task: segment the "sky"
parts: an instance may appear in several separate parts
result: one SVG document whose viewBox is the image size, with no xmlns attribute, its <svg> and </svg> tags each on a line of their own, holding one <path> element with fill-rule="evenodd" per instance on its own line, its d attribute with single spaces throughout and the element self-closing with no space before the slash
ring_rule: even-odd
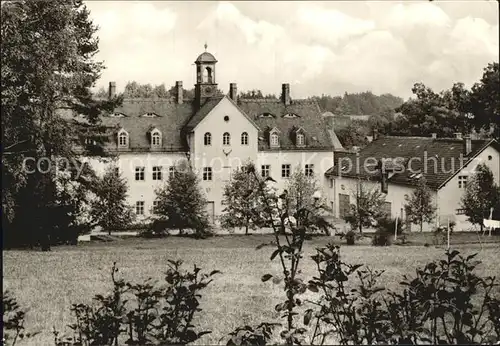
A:
<svg viewBox="0 0 500 346">
<path fill-rule="evenodd" d="M 264 93 L 280 94 L 282 83 L 290 83 L 291 98 L 304 98 L 309 96 L 325 94 L 334 96 L 357 92 L 370 91 L 376 94 L 390 93 L 405 98 L 411 97 L 411 89 L 414 83 L 421 82 L 437 91 L 449 88 L 456 82 L 462 82 L 468 87 L 479 80 L 486 64 L 499 60 L 499 6 L 497 0 L 445 1 L 339 1 L 317 2 L 313 1 L 231 2 L 204 1 L 200 2 L 140 1 L 86 1 L 93 22 L 99 26 L 100 52 L 95 57 L 107 66 L 95 88 L 106 87 L 110 81 L 115 81 L 119 93 L 128 81 L 173 86 L 177 80 L 183 81 L 184 88 L 192 88 L 195 82 L 195 61 L 207 42 L 209 52 L 217 58 L 216 77 L 220 89 L 227 92 L 231 82 L 237 83 L 239 91 L 259 89 Z"/>
</svg>

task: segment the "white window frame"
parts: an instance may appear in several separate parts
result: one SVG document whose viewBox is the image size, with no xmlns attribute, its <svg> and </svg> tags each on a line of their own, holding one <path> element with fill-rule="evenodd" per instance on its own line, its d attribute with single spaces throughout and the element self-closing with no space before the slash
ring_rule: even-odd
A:
<svg viewBox="0 0 500 346">
<path fill-rule="evenodd" d="M 266 178 L 270 176 L 271 166 L 268 164 L 264 165 L 261 165 L 261 176 L 264 178 Z"/>
<path fill-rule="evenodd" d="M 296 140 L 297 146 L 304 146 L 305 144 L 305 137 L 303 133 L 299 132 L 296 135 Z"/>
<path fill-rule="evenodd" d="M 230 134 L 227 132 L 226 131 L 223 135 L 223 145 L 228 146 L 230 145 Z"/>
<path fill-rule="evenodd" d="M 143 166 L 136 166 L 135 169 L 135 181 L 145 181 L 145 167 Z"/>
<path fill-rule="evenodd" d="M 145 205 L 145 201 L 136 201 L 135 209 L 136 215 L 145 215 L 145 211 L 144 209 Z"/>
<path fill-rule="evenodd" d="M 213 177 L 212 167 L 203 167 L 203 181 L 212 181 Z"/>
<path fill-rule="evenodd" d="M 118 134 L 118 147 L 121 148 L 127 148 L 129 145 L 129 134 L 125 130 L 121 130 Z M 124 143 L 122 143 L 122 139 L 124 139 Z"/>
<path fill-rule="evenodd" d="M 241 135 L 241 145 L 248 145 L 249 141 L 248 140 L 248 134 L 247 132 L 243 132 Z"/>
<path fill-rule="evenodd" d="M 163 180 L 163 167 L 159 166 L 153 166 L 152 169 L 152 180 L 155 181 L 159 181 Z"/>
<path fill-rule="evenodd" d="M 151 134 L 151 143 L 152 147 L 158 148 L 156 147 L 161 147 L 162 141 L 161 135 L 160 131 L 156 130 L 154 130 Z"/>
<path fill-rule="evenodd" d="M 457 179 L 458 179 L 458 188 L 462 189 L 466 189 L 468 180 L 468 176 L 466 175 L 459 175 Z"/>
<path fill-rule="evenodd" d="M 211 146 L 211 142 L 212 136 L 210 132 L 206 132 L 204 135 L 204 145 L 207 146 Z"/>
<path fill-rule="evenodd" d="M 314 164 L 305 164 L 305 170 L 304 172 L 305 176 L 311 177 L 314 176 Z"/>
<path fill-rule="evenodd" d="M 291 165 L 289 164 L 282 164 L 281 171 L 281 177 L 284 178 L 289 178 L 291 174 Z"/>
<path fill-rule="evenodd" d="M 270 135 L 270 146 L 275 147 L 279 146 L 279 136 L 277 132 L 272 132 Z"/>
</svg>

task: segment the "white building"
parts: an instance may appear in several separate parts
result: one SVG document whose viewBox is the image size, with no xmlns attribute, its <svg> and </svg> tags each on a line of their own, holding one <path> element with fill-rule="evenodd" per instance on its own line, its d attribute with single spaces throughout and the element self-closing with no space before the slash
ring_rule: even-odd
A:
<svg viewBox="0 0 500 346">
<path fill-rule="evenodd" d="M 229 181 L 232 171 L 247 161 L 253 161 L 263 176 L 271 176 L 277 183 L 277 189 L 282 188 L 294 169 L 300 169 L 316 177 L 322 185 L 328 185 L 324 174 L 333 164 L 333 149 L 340 149 L 338 140 L 315 102 L 310 100 L 296 100 L 291 98 L 289 84 L 282 84 L 282 94 L 280 99 L 239 99 L 235 82 L 230 84 L 229 96 L 218 95 L 216 79 L 216 58 L 211 54 L 205 51 L 195 60 L 197 80 L 194 100 L 184 100 L 182 82 L 176 82 L 176 95 L 171 99 L 125 99 L 122 105 L 109 114 L 103 114 L 101 123 L 110 129 L 108 142 L 105 146 L 105 152 L 117 154 L 117 164 L 123 176 L 127 179 L 129 187 L 129 200 L 139 217 L 148 217 L 152 211 L 155 200 L 155 190 L 168 179 L 170 172 L 179 160 L 188 160 L 199 176 L 202 188 L 208 200 L 207 210 L 212 219 L 216 220 L 223 208 L 221 204 L 224 185 Z M 96 170 L 102 172 L 108 163 L 94 158 L 89 160 Z M 114 96 L 116 87 L 115 83 L 110 82 L 109 95 Z"/>
<path fill-rule="evenodd" d="M 354 196 L 360 180 L 366 188 L 380 188 L 386 191 L 386 209 L 393 218 L 397 216 L 405 220 L 404 209 L 405 197 L 411 195 L 418 183 L 418 179 L 424 175 L 431 190 L 438 216 L 432 225 L 424 225 L 424 230 L 429 230 L 438 222 L 456 221 L 456 230 L 470 229 L 471 225 L 460 209 L 460 200 L 464 192 L 468 179 L 474 172 L 479 163 L 484 163 L 491 169 L 496 183 L 500 184 L 500 144 L 494 140 L 474 140 L 456 133 L 456 138 L 416 137 L 393 137 L 389 136 L 376 138 L 358 153 L 335 153 L 335 165 L 325 174 L 330 181 L 328 195 L 336 217 L 342 218 L 348 210 L 349 204 L 355 202 Z M 380 168 L 380 161 L 384 162 L 385 171 L 383 180 Z M 418 227 L 413 225 L 412 230 Z"/>
</svg>

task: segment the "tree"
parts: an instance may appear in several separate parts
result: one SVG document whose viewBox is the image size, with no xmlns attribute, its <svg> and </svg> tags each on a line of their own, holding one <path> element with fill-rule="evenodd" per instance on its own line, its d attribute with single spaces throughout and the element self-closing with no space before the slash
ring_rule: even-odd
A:
<svg viewBox="0 0 500 346">
<path fill-rule="evenodd" d="M 464 209 L 466 215 L 470 223 L 480 225 L 482 232 L 484 227 L 483 220 L 484 219 L 489 217 L 491 208 L 495 208 L 499 203 L 500 197 L 499 188 L 494 181 L 493 174 L 486 164 L 481 163 L 476 167 L 475 172 L 467 183 L 464 195 L 462 196 L 461 203 L 461 208 Z"/>
<path fill-rule="evenodd" d="M 358 228 L 361 234 L 364 227 L 369 227 L 374 226 L 376 220 L 383 216 L 382 208 L 385 201 L 385 197 L 382 194 L 379 189 L 375 188 L 370 189 L 366 187 L 365 183 L 360 180 L 359 179 L 356 190 L 353 195 L 356 204 L 351 204 L 349 213 L 343 218 L 354 228 Z"/>
<path fill-rule="evenodd" d="M 244 91 L 240 93 L 239 97 L 243 99 L 276 99 L 276 96 L 272 94 L 270 94 L 264 95 L 261 90 L 255 89 L 247 91 L 246 92 Z"/>
<path fill-rule="evenodd" d="M 474 116 L 473 121 L 476 129 L 484 129 L 488 131 L 493 127 L 496 139 L 500 139 L 500 111 L 500 99 L 498 96 L 498 90 L 500 90 L 500 81 L 499 62 L 494 62 L 489 64 L 484 70 L 481 80 L 472 87 L 471 98 L 471 111 Z"/>
<path fill-rule="evenodd" d="M 436 208 L 433 204 L 432 199 L 431 192 L 427 185 L 424 176 L 419 181 L 416 189 L 415 189 L 410 197 L 406 197 L 405 211 L 408 218 L 411 223 L 419 224 L 421 233 L 423 230 L 423 223 L 425 222 L 429 223 L 433 221 L 435 217 Z"/>
<path fill-rule="evenodd" d="M 156 191 L 156 196 L 158 203 L 156 210 L 158 216 L 165 218 L 167 228 L 174 229 L 178 229 L 181 235 L 185 229 L 194 229 L 197 236 L 207 235 L 211 227 L 209 219 L 205 209 L 207 202 L 200 188 L 198 178 L 189 165 L 184 162 L 182 162 L 175 167 L 173 175 L 165 185 Z"/>
<path fill-rule="evenodd" d="M 1 2 L 1 52 L 1 118 L 3 131 L 2 176 L 2 210 L 7 216 L 3 219 L 5 232 L 19 232 L 13 228 L 15 212 L 30 207 L 38 209 L 30 211 L 38 218 L 32 227 L 37 229 L 33 233 L 32 244 L 41 233 L 49 237 L 52 219 L 48 218 L 50 207 L 56 204 L 55 173 L 54 169 L 56 157 L 74 158 L 75 154 L 72 147 L 76 130 L 58 115 L 63 110 L 68 110 L 85 116 L 91 125 L 97 124 L 101 110 L 111 110 L 122 100 L 119 96 L 111 100 L 100 101 L 94 100 L 90 89 L 95 83 L 104 67 L 93 59 L 98 50 L 98 40 L 94 35 L 97 29 L 90 20 L 89 12 L 81 0 L 65 1 L 38 2 L 26 1 Z M 29 175 L 24 167 L 25 158 L 33 158 L 35 162 L 47 159 L 43 174 L 39 168 Z M 25 194 L 20 191 L 29 187 Z M 30 199 L 22 197 L 31 195 Z"/>
<path fill-rule="evenodd" d="M 346 127 L 341 128 L 336 131 L 337 136 L 344 147 L 348 149 L 354 146 L 362 147 L 367 144 L 367 137 L 370 133 L 369 129 L 369 125 L 365 122 L 359 121 L 352 121 L 348 123 Z"/>
<path fill-rule="evenodd" d="M 245 234 L 248 234 L 249 229 L 256 229 L 264 224 L 265 218 L 263 208 L 264 208 L 262 196 L 259 194 L 258 187 L 259 182 L 254 176 L 247 173 L 252 163 L 247 163 L 240 169 L 235 170 L 232 176 L 231 181 L 226 184 L 223 195 L 223 202 L 224 208 L 222 212 L 221 224 L 223 228 L 245 227 Z"/>
<path fill-rule="evenodd" d="M 97 179 L 94 189 L 96 197 L 92 204 L 92 209 L 91 213 L 96 225 L 100 226 L 110 234 L 112 229 L 120 229 L 126 227 L 133 221 L 134 217 L 131 207 L 127 204 L 128 190 L 126 179 L 122 177 L 116 167 L 110 165 L 106 170 L 102 178 Z"/>
</svg>

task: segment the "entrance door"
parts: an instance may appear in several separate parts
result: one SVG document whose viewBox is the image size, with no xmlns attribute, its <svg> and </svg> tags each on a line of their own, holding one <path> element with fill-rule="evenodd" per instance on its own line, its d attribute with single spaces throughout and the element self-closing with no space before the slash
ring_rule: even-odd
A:
<svg viewBox="0 0 500 346">
<path fill-rule="evenodd" d="M 350 208 L 350 196 L 346 194 L 339 194 L 339 218 L 343 219 L 343 218 L 349 214 Z"/>
<path fill-rule="evenodd" d="M 206 203 L 206 208 L 207 214 L 211 223 L 214 224 L 215 218 L 214 202 L 212 201 L 210 201 Z"/>
</svg>

